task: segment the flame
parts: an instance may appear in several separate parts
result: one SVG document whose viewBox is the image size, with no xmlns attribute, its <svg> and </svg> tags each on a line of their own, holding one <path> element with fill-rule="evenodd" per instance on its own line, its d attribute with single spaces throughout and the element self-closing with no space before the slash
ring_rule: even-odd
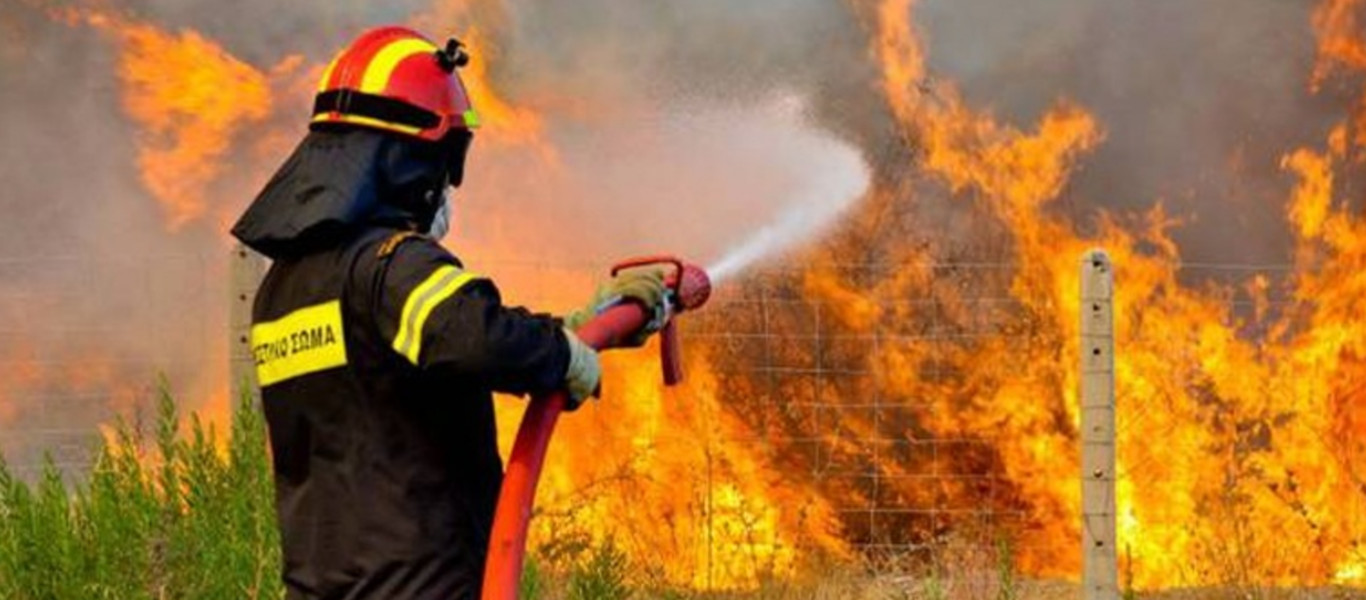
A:
<svg viewBox="0 0 1366 600">
<path fill-rule="evenodd" d="M 192 28 L 172 33 L 145 22 L 91 9 L 65 8 L 48 10 L 53 18 L 71 25 L 86 24 L 111 36 L 119 46 L 118 77 L 124 89 L 123 109 L 141 129 L 137 139 L 139 172 L 144 186 L 162 206 L 169 230 L 175 231 L 210 214 L 214 183 L 223 175 L 237 137 L 245 130 L 255 131 L 257 155 L 275 155 L 292 145 L 295 134 L 278 129 L 254 130 L 274 114 L 276 98 L 282 94 L 294 101 L 304 101 L 325 66 L 320 63 L 304 67 L 304 57 L 289 54 L 265 71 L 242 61 Z M 558 160 L 553 146 L 546 140 L 543 116 L 531 109 L 509 102 L 491 86 L 489 65 L 497 62 L 499 49 L 484 32 L 485 27 L 498 27 L 503 18 L 500 1 L 439 3 L 431 12 L 414 18 L 418 24 L 444 23 L 478 14 L 488 25 L 470 25 L 460 36 L 478 55 L 461 73 L 489 140 L 496 145 L 526 146 L 534 149 L 543 162 L 554 163 Z M 216 221 L 229 222 L 235 215 L 233 209 L 221 206 Z"/>
<path fill-rule="evenodd" d="M 1044 209 L 1063 194 L 1074 166 L 1103 139 L 1101 124 L 1081 107 L 1062 99 L 1029 131 L 1021 131 L 966 105 L 952 83 L 928 79 L 923 46 L 911 24 L 911 0 L 886 0 L 874 6 L 874 52 L 882 69 L 883 91 L 906 139 L 920 152 L 916 168 L 956 197 L 971 198 L 1008 237 L 1008 291 L 1014 313 L 990 320 L 1006 333 L 955 344 L 891 344 L 865 356 L 881 395 L 899 398 L 933 438 L 978 440 L 989 448 L 985 458 L 951 458 L 1006 479 L 1010 492 L 994 500 L 968 489 L 953 491 L 957 502 L 1006 512 L 1024 505 L 1024 522 L 1007 527 L 1020 546 L 1016 566 L 1033 575 L 1075 577 L 1079 571 L 1077 386 L 1078 286 L 1075 259 L 1093 244 L 1109 249 L 1119 270 L 1116 304 L 1121 538 L 1129 580 L 1141 588 L 1232 583 L 1314 585 L 1346 580 L 1361 561 L 1359 543 L 1366 531 L 1360 488 L 1362 420 L 1348 407 L 1362 379 L 1361 273 L 1366 226 L 1334 197 L 1334 170 L 1349 161 L 1346 127 L 1331 132 L 1324 151 L 1297 148 L 1281 164 L 1302 180 L 1287 204 L 1287 218 L 1300 240 L 1292 286 L 1296 308 L 1279 317 L 1260 309 L 1255 323 L 1231 311 L 1231 288 L 1191 289 L 1179 281 L 1180 254 L 1166 232 L 1177 224 L 1159 205 L 1132 223 L 1104 215 L 1098 235 L 1083 237 L 1071 222 Z M 901 275 L 858 286 L 830 270 L 814 269 L 806 273 L 805 292 L 841 309 L 843 325 L 864 332 L 924 322 L 914 311 L 881 315 L 866 298 L 932 297 L 952 325 L 973 318 L 952 290 L 943 291 L 925 277 Z M 1321 4 L 1314 23 L 1324 29 L 1320 69 L 1330 61 L 1362 70 L 1350 1 Z M 1256 277 L 1246 286 L 1264 308 L 1267 280 Z M 911 254 L 912 274 L 929 268 L 934 254 Z M 928 365 L 948 365 L 948 382 L 923 377 Z M 889 479 L 914 465 L 879 465 Z M 1271 332 L 1260 338 L 1241 333 L 1254 324 Z M 908 189 L 889 189 L 881 194 L 909 195 Z M 915 539 L 914 522 L 901 538 Z"/>
<path fill-rule="evenodd" d="M 1312 87 L 1317 90 L 1330 75 L 1335 67 L 1340 66 L 1349 69 L 1358 69 L 1366 68 L 1366 49 L 1360 37 L 1361 25 L 1359 15 L 1362 0 L 1324 0 L 1317 5 L 1312 16 L 1312 25 L 1319 38 L 1319 58 L 1311 78 Z"/>
<path fill-rule="evenodd" d="M 487 129 L 487 137 L 497 144 L 519 144 L 530 145 L 547 158 L 555 157 L 553 149 L 545 140 L 545 128 L 542 116 L 528 108 L 511 104 L 497 94 L 490 82 L 489 65 L 497 61 L 498 53 L 497 47 L 490 43 L 478 27 L 470 27 L 462 39 L 481 52 L 460 74 L 468 89 L 473 103 Z"/>
<path fill-rule="evenodd" d="M 744 438 L 760 444 L 760 438 L 725 410 L 708 361 L 694 355 L 686 385 L 665 391 L 661 385 L 655 347 L 637 351 L 606 354 L 603 399 L 562 420 L 537 499 L 537 517 L 533 522 L 531 544 L 552 561 L 565 550 L 559 546 L 582 537 L 599 543 L 611 539 L 655 580 L 705 589 L 748 586 L 767 577 L 789 576 L 803 569 L 814 548 L 839 553 L 845 546 L 832 532 L 837 530 L 832 508 L 818 496 L 788 484 L 759 448 L 735 442 Z M 518 423 L 520 414 L 502 414 L 499 421 L 506 425 Z M 500 436 L 509 443 L 514 432 L 507 426 Z"/>
<path fill-rule="evenodd" d="M 102 12 L 70 8 L 54 12 L 54 16 L 70 24 L 84 23 L 111 36 L 119 46 L 118 77 L 124 89 L 123 110 L 141 129 L 137 138 L 138 166 L 143 184 L 161 205 L 170 230 L 174 231 L 207 215 L 212 183 L 223 173 L 235 135 L 244 128 L 269 116 L 272 110 L 271 89 L 266 74 L 232 56 L 218 44 L 189 28 L 173 34 L 147 23 Z"/>
<path fill-rule="evenodd" d="M 495 42 L 496 34 L 507 27 L 507 12 L 502 0 L 443 0 L 437 2 L 427 11 L 415 16 L 410 22 L 420 30 L 433 32 L 434 36 L 454 23 L 465 24 L 457 36 L 470 50 L 472 57 L 470 63 L 458 72 L 481 119 L 480 144 L 490 143 L 496 146 L 522 146 L 532 148 L 543 161 L 553 164 L 557 163 L 557 154 L 552 144 L 545 138 L 545 118 L 533 108 L 511 102 L 493 86 L 491 67 L 499 62 L 502 52 Z"/>
<path fill-rule="evenodd" d="M 1089 153 L 1105 142 L 1105 124 L 1078 103 L 1061 97 L 1034 123 L 1018 127 L 968 103 L 952 81 L 931 75 L 913 0 L 849 0 L 868 21 L 881 93 L 914 160 L 883 167 L 915 179 L 883 176 L 837 234 L 809 251 L 791 281 L 736 284 L 792 291 L 797 300 L 764 315 L 762 324 L 818 339 L 812 348 L 776 347 L 766 359 L 855 372 L 861 377 L 775 380 L 765 372 L 726 369 L 763 353 L 725 336 L 699 337 L 690 342 L 690 381 L 681 389 L 661 390 L 653 348 L 608 357 L 604 399 L 563 420 L 539 495 L 532 541 L 545 561 L 570 560 L 576 542 L 615 540 L 651 579 L 706 589 L 751 587 L 768 578 L 800 574 L 825 557 L 848 558 L 881 544 L 916 549 L 903 559 L 920 566 L 1001 535 L 1013 541 L 1016 566 L 1031 576 L 1075 578 L 1079 572 L 1077 256 L 1094 245 L 1108 249 L 1118 269 L 1119 529 L 1125 579 L 1142 589 L 1219 584 L 1363 585 L 1366 529 L 1366 417 L 1359 408 L 1366 385 L 1366 223 L 1350 208 L 1342 177 L 1366 145 L 1366 95 L 1320 145 L 1287 149 L 1279 167 L 1297 183 L 1284 208 L 1296 244 L 1293 270 L 1285 277 L 1256 273 L 1237 286 L 1191 285 L 1181 278 L 1181 252 L 1168 233 L 1182 222 L 1159 204 L 1139 215 L 1101 215 L 1089 236 L 1054 206 Z M 289 56 L 267 72 L 246 64 L 192 29 L 172 33 L 137 19 L 69 8 L 61 18 L 97 28 L 117 42 L 124 111 L 138 128 L 139 169 L 174 231 L 204 216 L 224 165 L 245 151 L 233 142 L 250 125 L 268 126 L 278 97 L 304 102 L 321 67 Z M 425 32 L 459 21 L 475 60 L 463 73 L 495 152 L 542 159 L 516 162 L 518 177 L 537 178 L 555 169 L 550 112 L 500 87 L 498 36 L 507 18 L 500 1 L 441 1 L 415 20 Z M 1323 0 L 1311 16 L 1320 46 L 1309 88 L 1366 71 L 1359 0 Z M 961 227 L 999 267 L 956 266 L 957 240 L 893 230 L 884 214 L 934 194 L 950 195 L 966 208 Z M 541 307 L 573 307 L 597 274 L 560 267 L 509 274 L 492 270 L 509 297 Z M 83 374 L 51 374 L 22 365 L 0 379 L 38 388 L 65 377 L 84 389 L 118 388 L 116 373 L 103 367 Z M 507 215 L 509 230 L 467 256 L 528 257 L 524 243 L 538 234 L 522 215 Z M 717 332 L 761 332 L 752 299 L 719 297 L 713 307 Z M 246 152 L 278 159 L 297 135 L 271 127 Z M 500 438 L 511 444 L 523 401 L 503 399 L 499 406 Z M 887 269 L 853 273 L 844 266 L 869 256 Z M 994 304 L 981 302 L 976 288 L 1000 290 Z M 875 518 L 851 507 L 897 507 Z M 847 466 L 856 478 L 827 476 L 832 465 Z M 226 393 L 218 393 L 212 411 L 227 413 Z M 0 402 L 0 420 L 15 414 L 14 402 Z M 1243 296 L 1256 307 L 1249 315 L 1234 306 Z"/>
<path fill-rule="evenodd" d="M 704 589 L 749 588 L 768 578 L 793 576 L 809 569 L 815 557 L 850 557 L 831 504 L 806 485 L 791 481 L 771 457 L 761 434 L 727 409 L 727 397 L 704 342 L 692 338 L 688 350 L 687 380 L 676 389 L 662 386 L 657 346 L 604 353 L 603 397 L 560 420 L 538 491 L 529 544 L 533 555 L 551 568 L 570 568 L 586 548 L 609 541 L 630 556 L 645 581 Z M 534 269 L 535 277 L 494 269 L 493 274 L 510 302 L 526 302 L 541 309 L 577 307 L 591 295 L 583 283 L 601 278 L 598 273 L 579 269 Z M 499 398 L 498 407 L 499 438 L 504 456 L 509 454 L 526 405 L 525 398 Z"/>
<path fill-rule="evenodd" d="M 1360 584 L 1366 581 L 1366 561 L 1361 560 L 1357 560 L 1344 565 L 1336 573 L 1333 579 L 1335 583 L 1347 585 L 1356 584 Z"/>
</svg>

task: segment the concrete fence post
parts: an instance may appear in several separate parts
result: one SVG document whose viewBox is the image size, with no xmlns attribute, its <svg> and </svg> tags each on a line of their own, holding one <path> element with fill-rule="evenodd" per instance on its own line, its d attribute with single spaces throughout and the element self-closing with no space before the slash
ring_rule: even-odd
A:
<svg viewBox="0 0 1366 600">
<path fill-rule="evenodd" d="M 1115 385 L 1113 293 L 1114 289 L 1113 266 L 1104 250 L 1092 249 L 1081 258 L 1080 364 L 1082 537 L 1083 566 L 1083 600 L 1115 600 L 1119 598 L 1116 523 Z"/>
<path fill-rule="evenodd" d="M 238 406 L 245 393 L 250 393 L 259 402 L 259 391 L 256 384 L 255 368 L 250 341 L 250 332 L 253 301 L 268 264 L 265 258 L 239 243 L 232 248 L 230 258 L 229 307 L 229 353 L 230 401 L 232 408 Z"/>
</svg>

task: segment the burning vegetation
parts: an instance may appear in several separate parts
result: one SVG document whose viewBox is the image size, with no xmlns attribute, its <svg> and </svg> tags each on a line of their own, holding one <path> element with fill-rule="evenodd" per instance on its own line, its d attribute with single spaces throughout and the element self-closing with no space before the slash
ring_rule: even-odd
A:
<svg viewBox="0 0 1366 600">
<path fill-rule="evenodd" d="M 1366 260 L 1359 179 L 1366 140 L 1366 9 L 1360 0 L 1322 0 L 1301 15 L 1315 55 L 1295 73 L 1304 96 L 1334 109 L 1314 139 L 1274 149 L 1268 164 L 1250 164 L 1242 147 L 1208 161 L 1282 178 L 1274 213 L 1289 235 L 1284 263 L 1206 278 L 1189 268 L 1179 233 L 1203 225 L 1162 198 L 1146 198 L 1144 211 L 1113 210 L 1077 180 L 1117 133 L 1074 89 L 1057 89 L 1030 117 L 1004 116 L 933 65 L 922 11 L 950 9 L 929 0 L 850 0 L 814 12 L 844 19 L 832 38 L 853 42 L 831 62 L 791 75 L 781 47 L 772 48 L 780 85 L 808 103 L 796 127 L 823 131 L 832 145 L 854 144 L 872 176 L 868 191 L 819 236 L 726 283 L 713 306 L 688 325 L 691 379 L 681 389 L 661 390 L 653 351 L 609 356 L 602 402 L 562 421 L 540 491 L 532 550 L 552 565 L 579 545 L 613 540 L 650 578 L 700 588 L 744 587 L 809 570 L 827 561 L 866 559 L 885 567 L 932 574 L 981 552 L 1002 554 L 1028 577 L 1072 579 L 1079 575 L 1078 258 L 1089 247 L 1105 247 L 1116 263 L 1120 577 L 1138 589 L 1228 585 L 1366 586 Z M 500 1 L 473 0 L 409 6 L 392 17 L 464 36 L 477 56 L 467 80 L 485 122 L 472 156 L 466 223 L 449 242 L 470 262 L 492 273 L 513 298 L 563 310 L 585 297 L 597 263 L 658 245 L 644 238 L 655 223 L 662 241 L 729 233 L 711 246 L 677 248 L 717 255 L 763 223 L 683 224 L 675 206 L 640 208 L 643 225 L 606 225 L 649 191 L 722 214 L 734 205 L 640 185 L 607 190 L 580 184 L 582 157 L 605 149 L 624 154 L 671 144 L 694 132 L 657 125 L 603 139 L 583 131 L 675 106 L 766 102 L 761 92 L 712 93 L 688 71 L 646 92 L 620 57 L 583 82 L 566 79 L 564 61 L 621 52 L 602 39 L 579 55 L 556 54 L 582 38 L 554 36 L 540 48 Z M 98 4 L 22 2 L 0 9 L 0 32 L 27 19 L 98 31 L 115 60 L 112 74 L 133 154 L 102 157 L 133 172 L 170 236 L 199 236 L 195 251 L 222 253 L 222 224 L 242 206 L 300 129 L 312 85 L 334 48 L 322 42 L 237 57 L 232 45 L 189 27 L 162 25 L 148 12 Z M 29 408 L 6 392 L 64 385 L 102 387 L 125 404 L 130 374 L 94 368 L 77 381 L 37 361 L 16 338 L 0 355 L 19 357 L 0 364 L 0 424 L 21 422 Z M 502 440 L 511 443 L 522 401 L 510 398 L 499 407 Z M 563 224 L 602 226 L 602 234 L 581 242 Z M 640 52 L 673 70 L 667 53 L 649 45 Z M 24 54 L 0 44 L 0 64 Z M 0 316 L 24 314 L 0 296 Z M 683 55 L 707 62 L 707 51 L 685 46 Z M 734 32 L 688 23 L 729 41 Z M 687 167 L 689 158 L 668 153 L 665 161 Z M 556 260 L 572 247 L 584 252 L 572 260 Z"/>
</svg>

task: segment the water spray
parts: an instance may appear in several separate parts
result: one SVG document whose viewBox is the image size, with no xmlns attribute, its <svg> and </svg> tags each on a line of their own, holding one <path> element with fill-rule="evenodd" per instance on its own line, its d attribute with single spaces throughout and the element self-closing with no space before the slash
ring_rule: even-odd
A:
<svg viewBox="0 0 1366 600">
<path fill-rule="evenodd" d="M 806 182 L 787 209 L 780 213 L 775 221 L 761 228 L 739 245 L 733 247 L 723 256 L 708 266 L 706 271 L 716 282 L 726 280 L 763 259 L 795 246 L 824 230 L 847 208 L 868 191 L 871 177 L 868 166 L 859 154 L 840 146 L 834 146 L 838 151 L 826 153 L 822 167 L 812 173 L 817 175 Z"/>
<path fill-rule="evenodd" d="M 568 399 L 567 391 L 562 390 L 530 400 L 509 459 L 496 510 L 490 540 L 482 593 L 483 600 L 517 600 L 525 555 L 526 539 L 535 493 L 552 433 Z M 710 297 L 712 287 L 710 275 L 701 268 L 669 256 L 652 256 L 624 261 L 611 269 L 614 276 L 623 270 L 642 267 L 664 267 L 669 310 L 661 331 L 661 367 L 665 384 L 673 386 L 683 379 L 681 350 L 676 323 L 677 315 L 702 307 Z M 638 302 L 626 300 L 599 313 L 576 332 L 582 341 L 597 350 L 619 348 L 650 324 L 655 317 L 654 311 Z"/>
</svg>

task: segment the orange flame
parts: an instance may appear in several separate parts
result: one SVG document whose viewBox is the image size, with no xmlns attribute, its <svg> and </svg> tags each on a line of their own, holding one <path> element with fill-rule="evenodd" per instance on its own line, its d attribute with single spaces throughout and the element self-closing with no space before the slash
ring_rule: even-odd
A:
<svg viewBox="0 0 1366 600">
<path fill-rule="evenodd" d="M 526 146 L 534 149 L 544 161 L 555 164 L 557 157 L 554 147 L 545 139 L 545 124 L 543 116 L 531 108 L 512 103 L 498 92 L 491 79 L 491 65 L 497 64 L 502 54 L 494 40 L 496 32 L 506 27 L 507 14 L 501 0 L 445 0 L 436 2 L 430 10 L 411 19 L 415 26 L 422 30 L 439 34 L 453 22 L 463 25 L 457 37 L 470 48 L 472 56 L 470 63 L 458 72 L 481 119 L 481 144 Z"/>
<path fill-rule="evenodd" d="M 761 440 L 726 411 L 707 362 L 694 356 L 688 382 L 678 389 L 662 389 L 655 347 L 636 351 L 607 354 L 603 399 L 562 421 L 538 496 L 531 545 L 552 562 L 575 540 L 613 541 L 656 581 L 707 589 L 749 586 L 766 577 L 789 576 L 805 567 L 813 549 L 839 553 L 845 545 L 832 533 L 838 530 L 830 506 L 810 491 L 790 486 L 758 446 L 751 448 L 736 440 Z M 504 426 L 518 422 L 519 407 L 499 415 Z M 509 443 L 514 430 L 505 427 L 500 436 Z"/>
<path fill-rule="evenodd" d="M 1360 34 L 1362 27 L 1359 17 L 1359 10 L 1362 4 L 1361 0 L 1324 0 L 1316 8 L 1312 17 L 1312 23 L 1319 38 L 1319 58 L 1311 79 L 1313 89 L 1318 89 L 1334 68 L 1340 65 L 1349 69 L 1366 69 L 1366 47 L 1361 43 Z"/>
<path fill-rule="evenodd" d="M 844 356 L 873 375 L 839 390 L 833 403 L 876 394 L 920 429 L 890 431 L 878 417 L 829 406 L 845 436 L 818 432 L 829 453 L 869 458 L 854 439 L 918 448 L 947 440 L 968 450 L 905 460 L 876 455 L 866 469 L 888 488 L 874 491 L 906 506 L 971 507 L 1019 518 L 996 525 L 1018 543 L 1017 566 L 1031 575 L 1073 577 L 1079 572 L 1077 386 L 1077 256 L 1092 245 L 1107 247 L 1119 269 L 1117 299 L 1120 536 L 1126 576 L 1139 588 L 1230 583 L 1287 585 L 1366 584 L 1365 416 L 1359 407 L 1366 384 L 1366 225 L 1341 199 L 1340 169 L 1358 162 L 1366 120 L 1360 111 L 1330 133 L 1322 148 L 1289 149 L 1280 166 L 1300 182 L 1287 201 L 1286 216 L 1296 240 L 1295 269 L 1284 283 L 1259 274 L 1240 287 L 1184 285 L 1180 253 L 1167 231 L 1180 223 L 1159 206 L 1136 218 L 1102 215 L 1095 235 L 1082 236 L 1073 222 L 1051 211 L 1080 160 L 1104 141 L 1104 125 L 1083 107 L 1061 98 L 1035 125 L 1017 128 L 969 105 L 952 83 L 931 77 L 912 15 L 915 0 L 879 0 L 872 7 L 872 55 L 881 70 L 881 91 L 918 162 L 904 165 L 946 193 L 973 201 L 975 236 L 1000 236 L 1008 268 L 995 275 L 1010 307 L 988 315 L 936 261 L 952 259 L 940 239 L 892 242 L 878 251 L 894 269 L 854 278 L 836 268 L 857 250 L 842 236 L 817 249 L 793 289 L 830 318 L 821 324 L 863 345 Z M 607 359 L 606 399 L 563 421 L 539 496 L 532 541 L 551 562 L 577 539 L 616 539 L 654 578 L 704 588 L 746 587 L 770 576 L 793 575 L 824 554 L 846 558 L 858 543 L 838 510 L 848 500 L 876 501 L 866 489 L 787 471 L 780 444 L 733 407 L 774 393 L 747 377 L 724 374 L 726 343 L 691 345 L 690 382 L 678 390 L 660 390 L 653 348 Z M 192 30 L 173 34 L 136 20 L 69 10 L 64 18 L 99 28 L 119 43 L 125 112 L 141 127 L 139 167 L 174 230 L 204 216 L 211 187 L 242 128 L 272 114 L 272 79 Z M 470 20 L 463 36 L 476 53 L 464 75 L 495 147 L 534 151 L 553 159 L 544 113 L 492 86 L 500 2 L 472 0 L 438 3 L 425 19 L 440 23 Z M 1321 50 L 1310 84 L 1316 88 L 1338 72 L 1366 72 L 1357 0 L 1324 0 L 1312 16 Z M 511 299 L 534 283 L 552 305 L 572 306 L 587 274 L 569 269 L 499 279 Z M 864 242 L 886 209 L 926 191 L 883 180 L 848 221 L 844 237 Z M 951 510 L 933 513 L 931 522 L 892 519 L 890 537 L 935 543 L 974 526 L 969 517 Z M 928 339 L 914 329 L 932 318 L 938 326 L 990 333 L 962 340 Z M 517 401 L 499 405 L 500 437 L 511 444 L 519 411 Z M 1257 307 L 1250 317 L 1233 308 L 1236 294 L 1249 295 Z M 494 256 L 527 256 L 522 247 L 477 249 Z M 980 474 L 1001 480 L 999 490 L 974 487 Z M 290 58 L 275 73 L 309 72 Z M 1289 293 L 1290 308 L 1272 307 L 1275 292 Z M 523 243 L 536 232 L 519 230 L 507 242 Z M 885 302 L 888 298 L 928 298 L 931 303 Z M 280 151 L 278 135 L 262 154 Z M 34 375 L 0 373 L 7 382 Z"/>
<path fill-rule="evenodd" d="M 142 129 L 137 139 L 139 153 L 138 162 L 143 184 L 162 206 L 169 228 L 174 231 L 204 216 L 209 208 L 210 187 L 223 171 L 234 136 L 247 125 L 264 120 L 272 111 L 272 98 L 267 75 L 232 56 L 219 45 L 190 29 L 171 34 L 150 24 L 95 11 L 64 10 L 55 15 L 68 23 L 85 23 L 110 35 L 119 45 L 118 77 L 124 87 L 123 109 Z"/>
<path fill-rule="evenodd" d="M 938 437 L 988 439 L 1030 520 L 1020 530 L 1019 567 L 1036 575 L 1075 577 L 1079 571 L 1076 407 L 1077 301 L 1076 257 L 1091 244 L 1109 248 L 1118 270 L 1117 307 L 1121 538 L 1129 578 L 1138 588 L 1218 584 L 1319 585 L 1361 576 L 1366 513 L 1361 497 L 1361 436 L 1362 419 L 1348 407 L 1362 377 L 1362 271 L 1366 253 L 1366 225 L 1333 199 L 1333 168 L 1346 160 L 1346 129 L 1333 130 L 1326 153 L 1303 149 L 1288 154 L 1283 164 L 1303 181 L 1288 203 L 1288 217 L 1301 241 L 1293 282 L 1294 310 L 1272 323 L 1249 323 L 1232 313 L 1229 288 L 1190 289 L 1179 282 L 1180 253 L 1165 231 L 1173 225 L 1159 205 L 1137 226 L 1124 226 L 1106 216 L 1095 239 L 1079 237 L 1070 221 L 1040 211 L 1062 193 L 1074 162 L 1102 140 L 1097 121 L 1065 100 L 1044 116 L 1033 134 L 1022 133 L 966 106 L 951 83 L 926 83 L 923 49 L 910 24 L 910 0 L 884 0 L 877 7 L 875 52 L 883 69 L 884 93 L 904 132 L 922 153 L 920 168 L 957 195 L 974 197 L 1003 226 L 1012 246 L 1010 295 L 1028 317 L 1026 345 L 1001 337 L 945 350 L 914 347 L 869 357 L 877 372 L 909 374 L 886 385 L 907 397 L 936 399 L 922 417 Z M 1322 56 L 1363 69 L 1350 10 L 1357 2 L 1329 0 L 1315 14 L 1315 25 L 1326 28 Z M 913 374 L 930 358 L 955 365 L 960 381 L 952 386 L 925 381 Z M 813 271 L 806 289 L 815 293 L 846 288 Z M 1250 324 L 1272 332 L 1259 339 L 1241 333 Z M 1255 277 L 1246 288 L 1262 296 L 1269 284 Z M 1004 361 L 1019 368 L 1005 377 L 996 366 Z"/>
</svg>

